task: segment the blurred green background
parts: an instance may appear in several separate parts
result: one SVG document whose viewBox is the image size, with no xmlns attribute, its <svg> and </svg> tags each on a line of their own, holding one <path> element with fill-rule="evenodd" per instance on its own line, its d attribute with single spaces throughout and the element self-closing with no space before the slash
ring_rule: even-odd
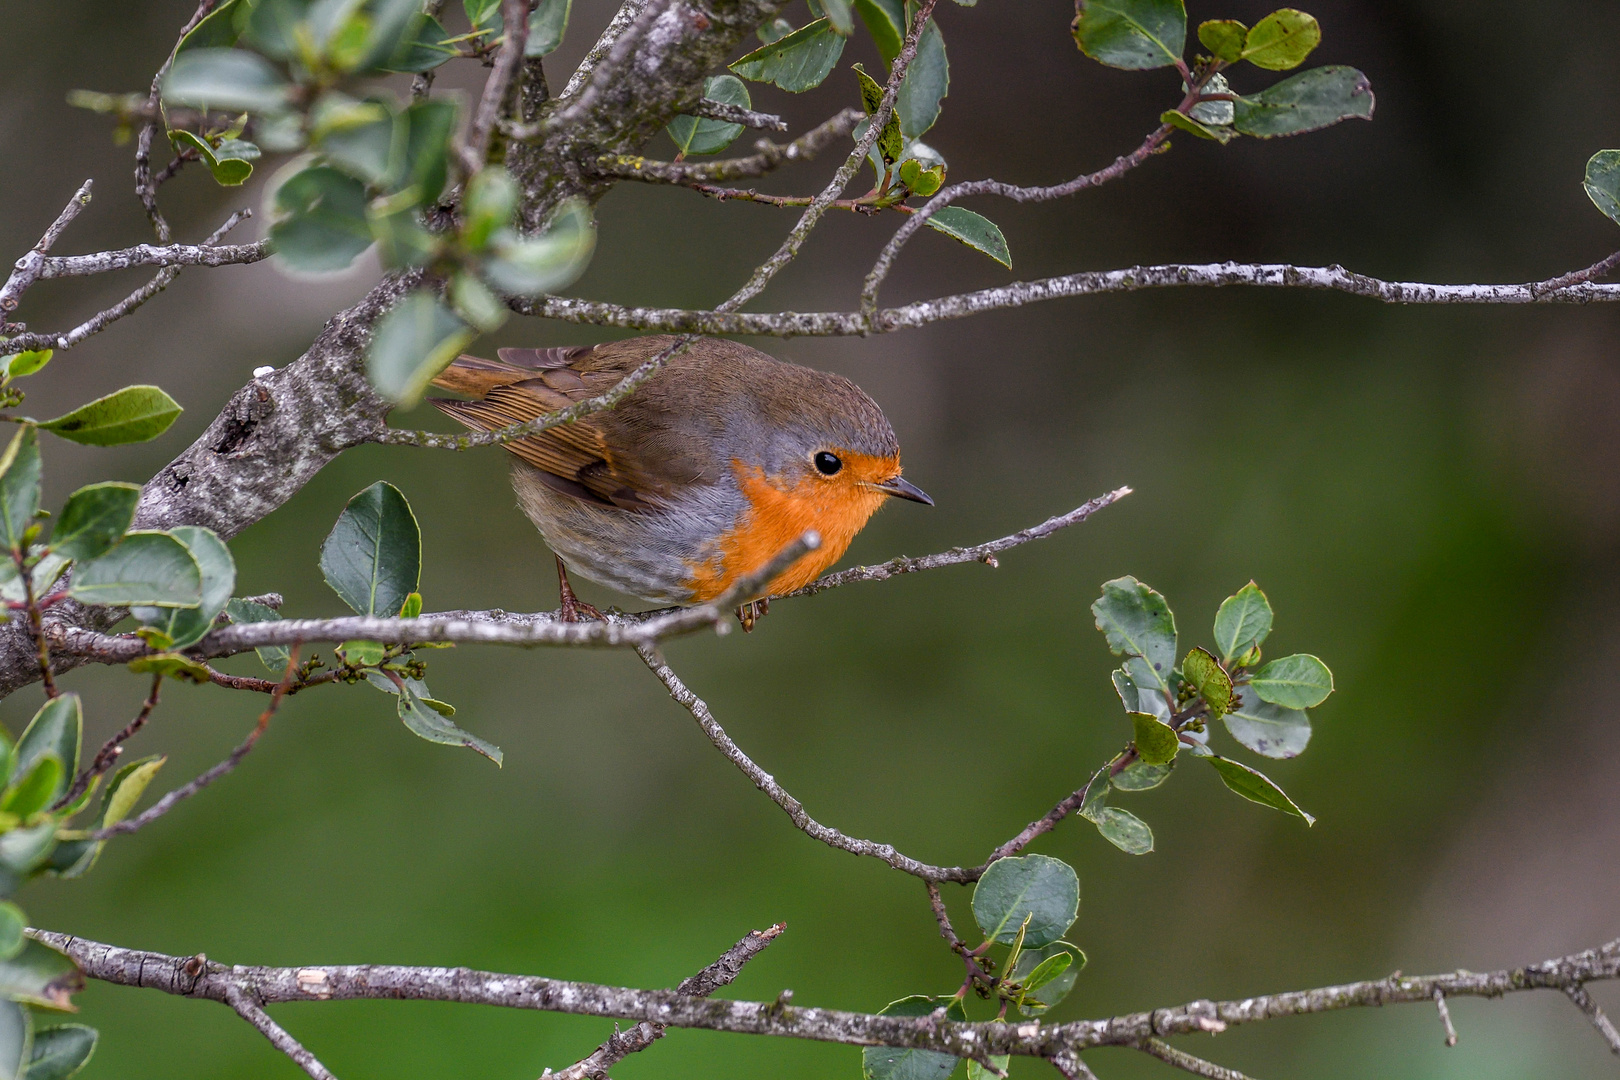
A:
<svg viewBox="0 0 1620 1080">
<path fill-rule="evenodd" d="M 1610 682 L 1619 654 L 1620 312 L 1606 307 L 1399 309 L 1340 295 L 1225 290 L 1074 299 L 871 340 L 754 342 L 785 358 L 849 373 L 887 409 L 904 445 L 907 471 L 939 504 L 886 509 L 845 561 L 872 561 L 1000 536 L 1124 483 L 1138 492 L 1081 527 L 1002 559 L 780 604 L 756 632 L 675 642 L 670 659 L 744 747 L 824 821 L 937 862 L 973 862 L 1073 787 L 1127 736 L 1088 607 L 1103 580 L 1131 572 L 1168 594 L 1187 644 L 1205 641 L 1218 600 L 1255 577 L 1279 610 L 1272 650 L 1317 652 L 1338 676 L 1307 756 L 1264 768 L 1320 820 L 1315 828 L 1235 798 L 1201 767 L 1127 804 L 1154 826 L 1158 851 L 1132 859 L 1073 821 L 1034 846 L 1078 866 L 1085 898 L 1072 936 L 1092 959 L 1057 1020 L 1410 971 L 1524 963 L 1592 945 L 1620 933 L 1620 754 Z M 235 962 L 456 964 L 638 986 L 672 986 L 752 928 L 786 920 L 789 931 L 736 982 L 735 995 L 871 1011 L 906 993 L 951 991 L 962 969 L 941 944 L 917 881 L 810 842 L 723 760 L 631 655 L 462 648 L 431 655 L 430 683 L 468 727 L 505 748 L 506 767 L 410 737 L 370 687 L 334 687 L 292 699 L 243 769 L 106 855 L 86 880 L 35 884 L 21 899 L 40 924 L 104 941 Z M 973 203 L 1005 228 L 1020 278 L 1165 260 L 1329 261 L 1390 278 L 1449 281 L 1535 280 L 1595 261 L 1620 240 L 1578 183 L 1588 154 L 1620 143 L 1615 4 L 1335 0 L 1309 5 L 1326 32 L 1315 62 L 1359 65 L 1378 91 L 1377 119 L 1295 139 L 1219 147 L 1185 138 L 1120 184 L 1053 206 Z M 67 89 L 136 90 L 148 83 L 190 3 L 10 2 L 0 56 L 0 252 L 22 253 L 86 175 L 97 199 L 58 247 L 66 254 L 150 239 L 107 122 L 64 105 Z M 47 444 L 47 506 L 93 479 L 143 480 L 192 440 L 256 365 L 288 363 L 373 271 L 300 282 L 262 266 L 188 272 L 164 295 L 30 380 L 30 411 L 47 416 L 128 382 L 159 381 L 190 411 L 157 443 L 115 451 Z M 1076 53 L 1058 0 L 987 0 L 939 9 L 952 63 L 952 93 L 930 138 L 953 175 L 1048 183 L 1106 163 L 1136 144 L 1177 92 L 1174 74 L 1107 71 Z M 242 594 L 281 590 L 295 616 L 341 612 L 315 568 L 319 544 L 348 496 L 379 477 L 400 485 L 423 521 L 428 608 L 554 606 L 552 560 L 512 503 L 501 453 L 370 448 L 343 456 L 285 508 L 234 541 Z M 1283 1020 L 1184 1045 L 1262 1077 L 1612 1077 L 1613 1057 L 1567 1001 L 1525 995 L 1453 1004 L 1462 1044 L 1448 1051 L 1432 1009 L 1420 1006 Z M 533 1076 L 581 1057 L 610 1030 L 604 1021 L 449 1005 L 378 1002 L 276 1007 L 272 1012 L 341 1077 Z M 709 306 L 726 296 L 789 226 L 783 211 L 626 184 L 602 202 L 599 254 L 577 294 L 631 303 Z M 223 1007 L 95 984 L 79 1000 L 104 1041 L 86 1077 L 292 1077 L 297 1069 Z M 859 1053 L 843 1047 L 679 1031 L 614 1070 L 619 1077 L 855 1077 Z M 161 780 L 176 785 L 220 758 L 249 728 L 261 699 L 176 685 L 134 750 L 171 755 Z M 845 309 L 894 220 L 832 218 L 756 308 Z M 988 259 L 927 233 L 910 246 L 885 298 L 898 301 L 1008 280 Z M 20 314 L 37 330 L 71 325 L 145 280 L 132 275 L 37 285 Z M 196 240 L 259 193 L 221 190 L 193 168 L 163 191 L 180 238 Z M 118 669 L 75 672 L 96 743 L 134 714 L 144 687 Z M 753 88 L 800 130 L 856 99 L 847 64 L 873 51 L 858 39 L 826 86 L 801 98 Z M 580 0 L 552 79 L 561 80 L 609 16 L 605 0 Z M 517 319 L 483 346 L 600 341 L 597 331 Z M 1090 1055 L 1104 1079 L 1170 1073 L 1117 1049 Z M 806 193 L 833 167 L 826 158 L 765 181 L 767 191 Z M 1267 4 L 1194 0 L 1191 18 L 1259 18 Z M 32 689 L 0 706 L 14 734 L 38 704 Z M 964 890 L 950 890 L 959 926 L 970 922 Z M 1056 1075 L 1020 1060 L 1014 1076 Z M 395 422 L 436 425 L 425 408 Z"/>
</svg>

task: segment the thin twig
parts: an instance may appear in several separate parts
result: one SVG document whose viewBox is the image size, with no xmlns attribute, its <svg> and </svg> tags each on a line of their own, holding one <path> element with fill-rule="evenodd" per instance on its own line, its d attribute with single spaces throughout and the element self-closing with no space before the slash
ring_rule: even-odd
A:
<svg viewBox="0 0 1620 1080">
<path fill-rule="evenodd" d="M 72 330 L 62 334 L 32 333 L 18 335 L 7 342 L 6 347 L 11 350 L 46 348 L 67 351 L 103 329 L 113 322 L 131 313 L 167 287 L 179 274 L 184 262 L 167 264 L 146 284 L 112 307 L 97 314 Z M 253 215 L 251 209 L 243 209 L 236 212 L 218 229 L 199 246 L 208 249 L 238 224 Z M 259 245 L 247 245 L 252 249 Z"/>
<path fill-rule="evenodd" d="M 1436 987 L 1434 995 L 1439 1017 L 1442 1022 L 1445 1032 L 1445 1046 L 1450 1047 L 1457 1046 L 1458 1038 L 1443 991 Z"/>
<path fill-rule="evenodd" d="M 761 177 L 786 163 L 811 160 L 822 151 L 848 135 L 865 115 L 860 109 L 847 108 L 788 144 L 778 144 L 766 139 L 758 140 L 755 145 L 756 153 L 751 156 L 700 163 L 659 161 L 637 156 L 611 154 L 598 157 L 594 166 L 595 175 L 660 184 L 722 183 L 739 179 Z"/>
<path fill-rule="evenodd" d="M 227 758 L 180 788 L 170 791 L 144 812 L 92 833 L 91 839 L 104 840 L 116 835 L 132 833 L 164 815 L 180 802 L 192 796 L 235 769 L 240 762 L 254 747 L 267 728 L 286 694 L 286 689 L 293 681 L 296 673 L 299 648 L 296 644 L 291 648 L 287 667 L 280 684 L 253 729 L 242 743 L 235 748 Z"/>
<path fill-rule="evenodd" d="M 1577 982 L 1562 988 L 1570 1000 L 1588 1017 L 1607 1043 L 1613 1053 L 1620 1056 L 1620 1032 L 1586 991 L 1583 983 Z"/>
<path fill-rule="evenodd" d="M 1620 301 L 1620 284 L 1583 283 L 1547 292 L 1532 284 L 1446 284 L 1392 281 L 1351 272 L 1341 266 L 1313 267 L 1285 264 L 1165 264 L 1078 273 L 945 296 L 881 310 L 868 320 L 858 312 L 812 312 L 738 313 L 728 310 L 647 308 L 553 296 L 510 301 L 511 308 L 523 314 L 577 324 L 626 328 L 644 331 L 780 337 L 815 336 L 857 336 L 898 331 L 1056 299 L 1179 287 L 1249 287 L 1332 290 L 1395 304 L 1579 304 Z"/>
<path fill-rule="evenodd" d="M 713 99 L 703 98 L 685 112 L 689 115 L 742 125 L 748 128 L 764 130 L 788 131 L 788 125 L 780 116 L 756 111 Z"/>
<path fill-rule="evenodd" d="M 151 83 L 145 113 L 148 118 L 137 134 L 134 177 L 136 193 L 151 222 L 160 243 L 167 243 L 170 239 L 170 228 L 157 203 L 156 196 L 157 185 L 151 170 L 151 149 L 159 118 L 162 82 L 172 63 L 175 53 L 172 49 L 154 76 Z M 190 33 L 215 6 L 216 0 L 201 0 L 193 14 L 177 35 L 177 43 Z"/>
<path fill-rule="evenodd" d="M 1531 285 L 1532 291 L 1540 293 L 1552 292 L 1575 285 L 1582 284 L 1607 275 L 1620 267 L 1620 250 L 1587 267 Z"/>
<path fill-rule="evenodd" d="M 413 77 L 411 85 L 411 96 L 413 100 L 418 100 L 426 97 L 431 90 L 436 74 L 436 69 L 431 69 L 427 71 L 418 73 Z M 446 0 L 424 0 L 422 7 L 423 14 L 430 18 L 437 19 L 445 4 Z"/>
<path fill-rule="evenodd" d="M 1251 1080 L 1245 1073 L 1218 1065 L 1175 1048 L 1159 1038 L 1150 1038 L 1143 1041 L 1138 1048 L 1166 1063 L 1209 1080 Z"/>
<path fill-rule="evenodd" d="M 1482 973 L 1456 971 L 1432 976 L 1404 976 L 1226 1001 L 1199 1000 L 1170 1008 L 1057 1024 L 1036 1021 L 963 1023 L 935 1017 L 897 1017 L 752 1001 L 704 999 L 666 990 L 643 990 L 462 968 L 359 965 L 284 967 L 235 966 L 102 944 L 65 934 L 31 929 L 28 936 L 68 953 L 88 977 L 115 984 L 151 988 L 178 995 L 222 1001 L 230 987 L 249 991 L 259 1005 L 296 1001 L 379 999 L 434 1000 L 656 1022 L 671 1026 L 861 1045 L 880 1045 L 935 1050 L 961 1057 L 1008 1054 L 1043 1057 L 1073 1069 L 1066 1057 L 1096 1046 L 1138 1047 L 1147 1039 L 1211 1032 L 1268 1019 L 1405 1003 L 1431 1003 L 1436 987 L 1448 995 L 1492 998 L 1535 989 L 1555 989 L 1620 976 L 1620 938 L 1593 949 L 1523 967 Z"/>
<path fill-rule="evenodd" d="M 224 999 L 239 1015 L 261 1033 L 276 1049 L 280 1050 L 314 1080 L 337 1080 L 331 1072 L 290 1034 L 278 1024 L 257 1004 L 250 998 L 247 991 L 239 987 L 230 987 L 225 990 Z"/>
<path fill-rule="evenodd" d="M 547 1071 L 545 1080 L 585 1080 L 606 1076 L 609 1069 L 630 1054 L 642 1051 L 665 1034 L 665 1025 L 642 1020 L 626 1032 L 616 1032 L 591 1054 L 570 1066 L 558 1071 Z M 767 948 L 785 929 L 785 923 L 778 923 L 764 930 L 752 931 L 700 972 L 682 981 L 676 989 L 677 993 L 699 998 L 706 997 L 735 979 L 745 964 Z"/>
<path fill-rule="evenodd" d="M 46 254 L 69 225 L 92 199 L 93 180 L 87 179 L 81 186 L 32 249 L 17 261 L 4 286 L 0 286 L 0 316 L 8 315 L 18 307 L 22 294 L 40 277 L 47 262 Z"/>
<path fill-rule="evenodd" d="M 683 683 L 654 646 L 637 646 L 637 653 L 674 699 L 690 713 L 713 745 L 751 781 L 786 813 L 794 825 L 809 836 L 830 846 L 856 855 L 876 858 L 899 870 L 928 880 L 965 882 L 973 880 L 966 868 L 937 866 L 919 861 L 900 852 L 891 845 L 852 837 L 817 821 L 809 815 L 800 802 L 776 782 L 775 778 L 754 762 L 727 734 L 704 702 Z"/>
<path fill-rule="evenodd" d="M 54 811 L 71 804 L 87 789 L 94 780 L 104 774 L 115 764 L 122 752 L 122 744 L 142 729 L 159 703 L 159 695 L 163 679 L 163 674 L 156 674 L 153 679 L 150 691 L 137 715 L 133 720 L 104 743 L 90 765 L 80 772 L 73 785 L 50 809 Z"/>
<path fill-rule="evenodd" d="M 22 583 L 24 595 L 26 626 L 34 646 L 37 666 L 40 673 L 42 687 L 47 699 L 54 699 L 60 695 L 54 681 L 49 642 L 43 626 L 42 609 L 33 587 L 32 568 L 26 564 L 21 548 L 10 553 L 16 564 L 16 572 Z"/>
<path fill-rule="evenodd" d="M 528 33 L 528 17 L 531 0 L 502 0 L 503 40 L 496 54 L 492 70 L 485 83 L 479 105 L 471 123 L 462 160 L 463 171 L 469 177 L 484 167 L 491 136 L 514 77 L 522 61 Z"/>
<path fill-rule="evenodd" d="M 157 246 L 144 244 L 129 248 L 86 255 L 52 257 L 42 260 L 39 279 L 47 279 L 100 274 L 138 266 L 218 266 L 248 264 L 260 261 L 273 253 L 268 240 L 261 240 L 250 244 L 238 245 L 177 245 Z"/>
</svg>

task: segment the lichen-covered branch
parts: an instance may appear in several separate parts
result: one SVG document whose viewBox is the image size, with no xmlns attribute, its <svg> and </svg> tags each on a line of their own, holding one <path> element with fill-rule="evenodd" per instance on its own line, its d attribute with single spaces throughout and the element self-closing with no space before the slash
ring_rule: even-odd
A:
<svg viewBox="0 0 1620 1080">
<path fill-rule="evenodd" d="M 859 109 L 847 108 L 788 144 L 779 144 L 761 138 L 755 145 L 757 153 L 749 156 L 702 163 L 659 161 L 632 155 L 604 155 L 595 162 L 594 171 L 601 176 L 660 184 L 686 185 L 723 182 L 763 176 L 786 163 L 811 160 L 823 150 L 846 137 L 865 115 Z"/>
<path fill-rule="evenodd" d="M 1620 977 L 1620 939 L 1585 951 L 1523 967 L 1483 973 L 1461 971 L 1429 976 L 1403 976 L 1220 1002 L 1206 1000 L 1101 1019 L 1045 1025 L 1039 1022 L 952 1022 L 939 1016 L 899 1017 L 763 1002 L 707 999 L 678 991 L 637 989 L 460 968 L 381 965 L 230 966 L 196 957 L 179 957 L 94 942 L 63 933 L 29 929 L 29 935 L 70 955 L 90 979 L 222 1002 L 232 990 L 247 991 L 259 1005 L 296 1001 L 379 999 L 445 1001 L 644 1021 L 661 1025 L 859 1045 L 914 1047 L 976 1058 L 989 1054 L 1012 1054 L 1065 1062 L 1084 1050 L 1102 1046 L 1142 1047 L 1148 1040 L 1220 1032 L 1240 1024 L 1361 1007 L 1432 1001 L 1436 989 L 1449 996 L 1498 997 L 1535 989 L 1559 989 Z"/>
</svg>

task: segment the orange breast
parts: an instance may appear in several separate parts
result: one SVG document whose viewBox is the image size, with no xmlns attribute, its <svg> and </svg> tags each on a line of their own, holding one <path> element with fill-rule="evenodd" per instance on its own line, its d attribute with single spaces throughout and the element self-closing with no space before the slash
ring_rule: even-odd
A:
<svg viewBox="0 0 1620 1080">
<path fill-rule="evenodd" d="M 820 533 L 822 544 L 773 580 L 767 594 L 780 595 L 808 584 L 838 560 L 874 512 L 886 501 L 886 496 L 856 482 L 856 469 L 848 469 L 849 478 L 826 481 L 809 476 L 790 487 L 778 487 L 759 468 L 732 461 L 733 472 L 750 507 L 740 518 L 736 526 L 718 539 L 719 554 L 704 562 L 691 565 L 692 602 L 706 602 L 723 593 L 738 577 L 754 572 L 809 529 Z M 888 473 L 898 471 L 891 464 Z"/>
</svg>

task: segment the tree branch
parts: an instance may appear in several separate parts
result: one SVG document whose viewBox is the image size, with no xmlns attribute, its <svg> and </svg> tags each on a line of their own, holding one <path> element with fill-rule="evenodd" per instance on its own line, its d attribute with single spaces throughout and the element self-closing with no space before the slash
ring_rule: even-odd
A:
<svg viewBox="0 0 1620 1080">
<path fill-rule="evenodd" d="M 599 176 L 661 184 L 685 185 L 722 182 L 763 176 L 785 163 L 811 160 L 827 147 L 847 136 L 865 115 L 859 109 L 848 108 L 786 145 L 762 139 L 755 143 L 757 153 L 751 156 L 704 163 L 672 163 L 630 155 L 604 155 L 595 162 L 595 171 Z"/>
<path fill-rule="evenodd" d="M 1003 1054 L 1043 1057 L 1074 1071 L 1077 1053 L 1100 1045 L 1139 1048 L 1149 1039 L 1222 1031 L 1238 1024 L 1359 1007 L 1431 1001 L 1437 988 L 1449 996 L 1497 997 L 1525 990 L 1554 989 L 1620 977 L 1620 938 L 1596 948 L 1528 966 L 1485 973 L 1459 972 L 1419 977 L 1392 975 L 1384 979 L 1220 1002 L 1204 1000 L 1152 1011 L 1048 1025 L 1038 1022 L 954 1022 L 935 1017 L 897 1017 L 761 1002 L 706 999 L 677 991 L 642 990 L 458 968 L 363 965 L 283 967 L 235 966 L 107 945 L 56 932 L 30 929 L 28 935 L 71 956 L 89 978 L 120 985 L 156 989 L 175 995 L 225 1001 L 229 989 L 247 990 L 260 1005 L 294 1001 L 381 999 L 446 1001 L 653 1022 L 662 1025 L 860 1045 L 877 1045 L 935 1050 L 963 1057 Z"/>
<path fill-rule="evenodd" d="M 144 244 L 129 248 L 86 255 L 51 257 L 43 259 L 38 277 L 44 279 L 95 275 L 140 266 L 217 266 L 249 264 L 260 261 L 272 254 L 268 239 L 242 245 L 217 246 L 209 244 L 156 246 Z M 226 225 L 226 231 L 241 220 L 237 219 Z"/>
<path fill-rule="evenodd" d="M 223 1000 L 228 1004 L 245 1020 L 264 1035 L 270 1043 L 289 1057 L 314 1080 L 337 1080 L 329 1070 L 250 998 L 248 992 L 241 987 L 231 986 L 224 991 Z"/>
<path fill-rule="evenodd" d="M 1139 1045 L 1139 1049 L 1173 1066 L 1210 1080 L 1251 1080 L 1245 1074 L 1213 1063 L 1180 1050 L 1157 1038 L 1147 1038 Z"/>
<path fill-rule="evenodd" d="M 93 181 L 88 178 L 81 186 L 32 249 L 17 261 L 4 286 L 0 286 L 0 315 L 8 315 L 18 307 L 22 294 L 40 277 L 47 262 L 46 254 L 65 230 L 91 200 Z"/>
<path fill-rule="evenodd" d="M 587 1080 L 605 1076 L 610 1068 L 629 1055 L 646 1049 L 665 1034 L 665 1025 L 643 1020 L 626 1032 L 616 1032 L 591 1054 L 572 1065 L 559 1071 L 546 1071 L 546 1080 Z M 736 978 L 745 964 L 760 953 L 785 930 L 785 923 L 778 923 L 764 930 L 750 932 L 703 970 L 681 982 L 675 992 L 698 998 L 707 997 Z"/>
<path fill-rule="evenodd" d="M 1615 1026 L 1591 998 L 1581 983 L 1575 983 L 1562 988 L 1570 1000 L 1587 1016 L 1615 1054 L 1620 1056 L 1620 1035 Z"/>
<path fill-rule="evenodd" d="M 741 125 L 753 129 L 787 131 L 789 127 L 780 116 L 756 111 L 708 98 L 703 98 L 686 111 L 688 115 Z"/>
</svg>

